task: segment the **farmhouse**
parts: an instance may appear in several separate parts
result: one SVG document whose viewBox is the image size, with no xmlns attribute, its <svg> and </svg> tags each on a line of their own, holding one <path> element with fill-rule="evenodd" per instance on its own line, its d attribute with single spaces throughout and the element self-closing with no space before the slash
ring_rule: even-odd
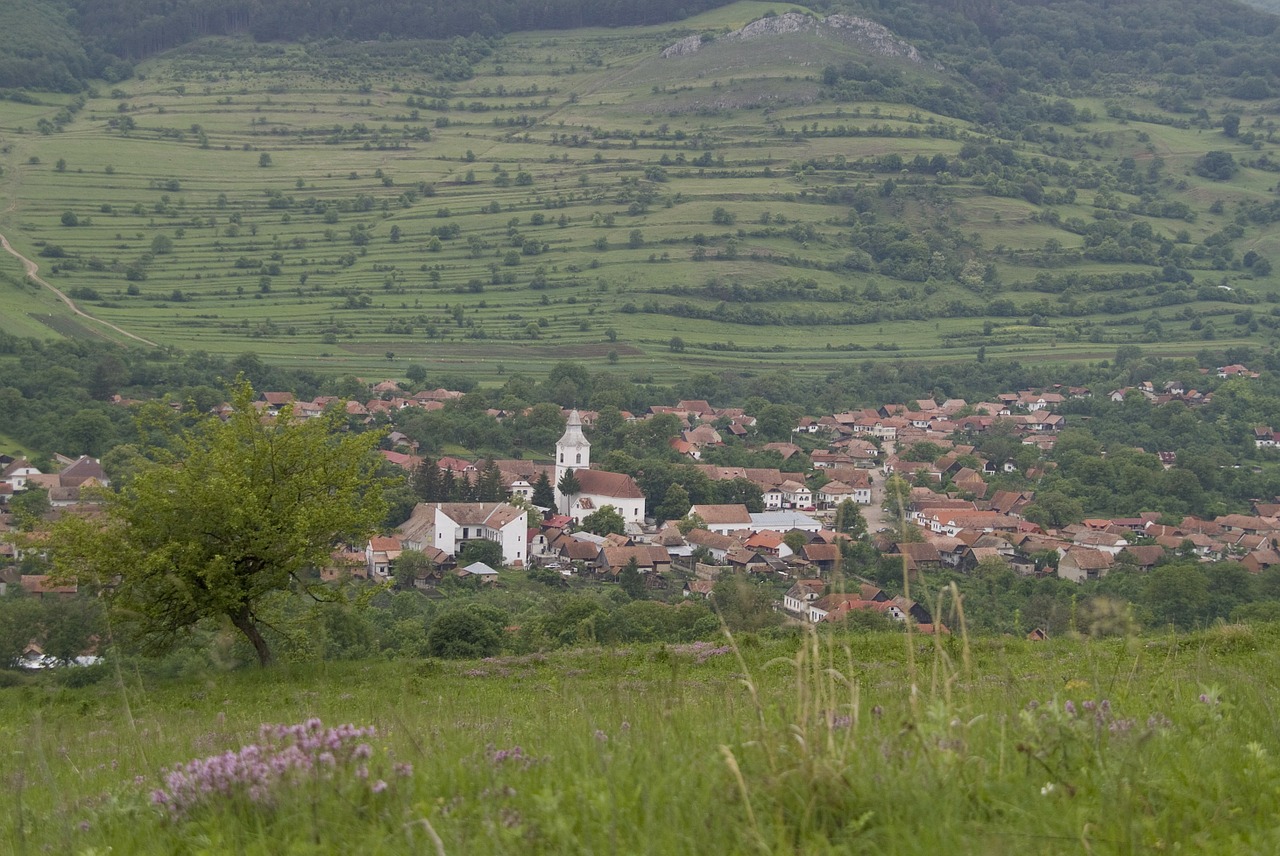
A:
<svg viewBox="0 0 1280 856">
<path fill-rule="evenodd" d="M 453 556 L 470 540 L 488 540 L 499 544 L 502 549 L 503 563 L 518 567 L 527 561 L 527 514 L 524 509 L 504 503 L 482 503 L 420 503 L 414 509 L 409 519 L 398 528 L 402 548 L 423 551 L 435 547 Z"/>
</svg>

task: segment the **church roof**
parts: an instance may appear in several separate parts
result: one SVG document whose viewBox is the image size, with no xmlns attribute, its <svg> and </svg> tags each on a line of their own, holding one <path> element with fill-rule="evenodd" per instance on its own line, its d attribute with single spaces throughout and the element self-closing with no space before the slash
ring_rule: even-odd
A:
<svg viewBox="0 0 1280 856">
<path fill-rule="evenodd" d="M 579 494 L 626 499 L 643 499 L 644 495 L 632 477 L 625 474 L 594 470 L 583 469 L 574 471 L 574 475 L 580 486 Z"/>
</svg>

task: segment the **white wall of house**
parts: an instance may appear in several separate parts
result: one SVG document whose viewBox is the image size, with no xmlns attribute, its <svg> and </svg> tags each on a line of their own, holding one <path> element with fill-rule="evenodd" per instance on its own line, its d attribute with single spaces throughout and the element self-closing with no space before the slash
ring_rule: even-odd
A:
<svg viewBox="0 0 1280 856">
<path fill-rule="evenodd" d="M 499 529 L 484 525 L 461 524 L 451 518 L 443 508 L 435 507 L 434 512 L 434 537 L 432 545 L 452 555 L 456 555 L 466 541 L 483 539 L 498 543 L 502 549 L 503 562 L 507 564 L 525 564 L 528 560 L 527 533 L 527 513 L 521 513 Z"/>
</svg>

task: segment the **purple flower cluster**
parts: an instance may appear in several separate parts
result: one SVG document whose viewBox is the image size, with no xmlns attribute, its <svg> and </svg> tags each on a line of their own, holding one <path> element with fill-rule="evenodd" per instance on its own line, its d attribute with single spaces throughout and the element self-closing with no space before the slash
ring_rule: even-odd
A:
<svg viewBox="0 0 1280 856">
<path fill-rule="evenodd" d="M 1128 732 L 1136 725 L 1136 719 L 1115 717 L 1109 699 L 1097 700 L 1083 700 L 1078 706 L 1071 700 L 1066 700 L 1062 705 L 1062 712 L 1066 720 L 1084 723 L 1091 719 L 1095 728 L 1099 730 L 1105 729 L 1113 734 L 1123 734 Z M 1166 728 L 1169 721 L 1159 714 L 1153 714 L 1148 723 L 1148 729 L 1162 724 Z M 1041 703 L 1033 700 L 1027 704 L 1027 711 L 1035 711 L 1041 707 Z M 1042 706 L 1049 711 L 1055 710 L 1054 702 L 1047 702 Z M 1046 719 L 1049 714 L 1041 714 L 1041 719 Z"/>
<path fill-rule="evenodd" d="M 733 649 L 729 645 L 716 646 L 704 641 L 699 641 L 694 643 L 674 645 L 669 648 L 672 653 L 684 655 L 693 655 L 696 663 L 704 663 L 709 659 L 713 657 L 731 653 Z"/>
<path fill-rule="evenodd" d="M 372 748 L 363 740 L 374 736 L 375 728 L 346 724 L 326 729 L 317 717 L 292 725 L 263 725 L 260 730 L 260 741 L 221 754 L 193 760 L 178 766 L 165 777 L 164 787 L 151 792 L 151 803 L 167 810 L 173 818 L 185 818 L 195 809 L 222 800 L 242 798 L 259 805 L 270 805 L 280 789 L 305 776 L 331 777 L 341 768 L 353 766 L 358 777 L 367 777 L 367 769 L 363 763 L 372 755 Z"/>
<path fill-rule="evenodd" d="M 486 756 L 490 763 L 495 767 L 510 765 L 526 768 L 538 763 L 539 759 L 526 753 L 519 745 L 506 749 L 497 749 L 492 743 L 486 747 Z"/>
</svg>

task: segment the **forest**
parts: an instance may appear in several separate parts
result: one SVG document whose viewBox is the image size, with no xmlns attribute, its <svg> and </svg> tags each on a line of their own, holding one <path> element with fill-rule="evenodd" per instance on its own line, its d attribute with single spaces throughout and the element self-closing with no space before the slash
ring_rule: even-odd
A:
<svg viewBox="0 0 1280 856">
<path fill-rule="evenodd" d="M 1231 0 L 1162 2 L 1157 15 L 1147 4 L 1115 4 L 1092 0 L 1047 5 L 1026 0 L 811 0 L 796 4 L 823 14 L 847 12 L 880 22 L 961 73 L 990 105 L 1018 105 L 1026 92 L 1064 92 L 1110 75 L 1168 73 L 1190 85 L 1206 83 L 1241 99 L 1266 99 L 1280 88 L 1280 47 L 1274 37 L 1279 18 Z M 246 34 L 259 41 L 447 39 L 475 34 L 490 37 L 517 31 L 621 26 L 672 22 L 726 4 L 726 0 L 547 0 L 541 2 L 430 0 L 373 0 L 359 5 L 337 0 L 9 0 L 0 15 L 0 88 L 76 89 L 92 77 L 120 80 L 132 62 L 210 35 Z M 885 83 L 851 67 L 843 77 L 846 95 L 883 93 Z M 953 100 L 969 111 L 968 94 L 943 91 L 930 100 L 930 110 Z"/>
</svg>

